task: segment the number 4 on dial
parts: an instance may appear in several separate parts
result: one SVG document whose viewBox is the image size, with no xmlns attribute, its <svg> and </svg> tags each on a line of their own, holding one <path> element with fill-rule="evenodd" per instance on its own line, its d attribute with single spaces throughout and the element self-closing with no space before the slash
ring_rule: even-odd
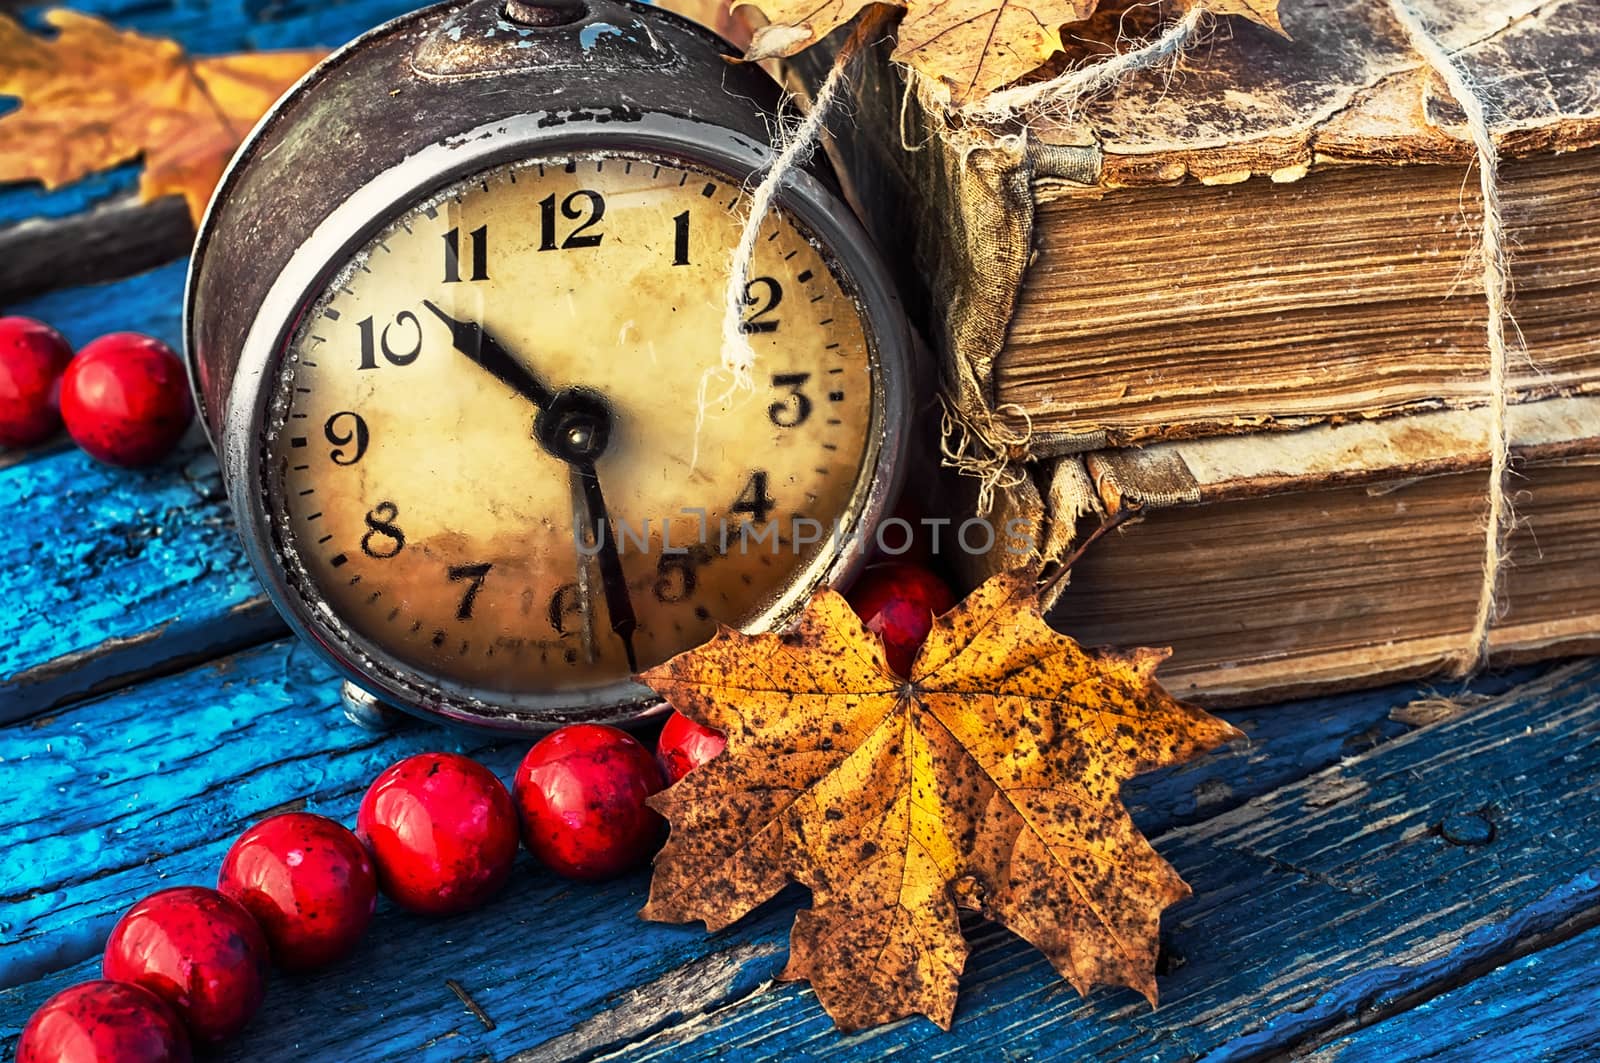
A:
<svg viewBox="0 0 1600 1063">
<path fill-rule="evenodd" d="M 766 523 L 772 510 L 776 507 L 776 503 L 768 493 L 768 473 L 763 470 L 756 470 L 751 475 L 744 489 L 730 508 L 730 512 L 738 514 L 749 514 L 756 525 Z"/>
</svg>

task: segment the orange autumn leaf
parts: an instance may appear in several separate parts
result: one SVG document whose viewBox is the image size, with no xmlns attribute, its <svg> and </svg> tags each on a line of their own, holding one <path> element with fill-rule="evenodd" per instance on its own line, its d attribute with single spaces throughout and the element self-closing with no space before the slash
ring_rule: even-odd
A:
<svg viewBox="0 0 1600 1063">
<path fill-rule="evenodd" d="M 704 921 L 711 931 L 736 921 L 794 880 L 812 890 L 813 906 L 795 916 L 786 979 L 807 979 L 839 1028 L 850 1030 L 920 1013 L 948 1028 L 967 952 L 956 909 L 975 907 L 1039 948 L 1080 993 L 1101 982 L 1132 987 L 1154 1002 L 1159 921 L 1164 908 L 1189 894 L 1188 887 L 1138 831 L 1120 802 L 1120 786 L 1137 773 L 1179 763 L 1240 735 L 1231 725 L 1171 698 L 1152 677 L 1166 651 L 1089 653 L 1045 624 L 1031 573 L 995 576 L 936 622 L 907 680 L 889 671 L 881 643 L 835 591 L 818 593 L 790 632 L 749 636 L 725 629 L 712 641 L 646 672 L 641 678 L 683 714 L 728 735 L 724 752 L 651 801 L 671 823 L 671 836 L 656 861 L 645 917 L 670 922 Z"/>
<path fill-rule="evenodd" d="M 1103 0 L 888 0 L 888 5 L 905 9 L 891 58 L 911 67 L 943 88 L 951 105 L 966 105 L 1037 70 L 1064 48 L 1062 30 L 1092 17 Z M 734 7 L 751 6 L 760 11 L 770 23 L 755 31 L 746 58 L 763 59 L 792 55 L 818 41 L 874 2 L 865 0 L 734 0 Z M 1241 15 L 1283 32 L 1277 21 L 1277 0 L 1178 0 L 1181 10 L 1198 3 L 1217 15 Z"/>
<path fill-rule="evenodd" d="M 52 10 L 44 18 L 59 33 L 53 40 L 36 36 L 0 15 L 0 96 L 19 97 L 22 106 L 0 118 L 0 182 L 36 179 L 51 189 L 142 156 L 141 199 L 147 202 L 168 194 L 183 195 L 197 223 L 227 163 L 248 131 L 273 102 L 326 53 L 318 51 L 273 52 L 193 59 L 175 42 L 118 29 L 100 20 L 68 10 Z"/>
<path fill-rule="evenodd" d="M 1220 16 L 1238 16 L 1262 25 L 1284 36 L 1288 36 L 1281 23 L 1278 12 L 1279 0 L 1173 0 L 1178 10 L 1186 12 L 1196 6 L 1203 6 L 1208 13 Z"/>
</svg>

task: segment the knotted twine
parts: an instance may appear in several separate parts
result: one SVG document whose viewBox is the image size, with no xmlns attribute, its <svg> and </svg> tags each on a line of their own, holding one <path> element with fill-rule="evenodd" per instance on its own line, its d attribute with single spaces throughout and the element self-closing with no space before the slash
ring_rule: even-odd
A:
<svg viewBox="0 0 1600 1063">
<path fill-rule="evenodd" d="M 986 145 L 997 134 L 992 127 L 1004 128 L 1047 116 L 1069 122 L 1085 102 L 1134 73 L 1175 65 L 1200 32 L 1207 13 L 1198 3 L 1162 33 L 1099 61 L 1066 71 L 1046 80 L 994 92 L 954 110 L 965 123 L 986 129 L 980 136 L 954 129 L 948 139 L 965 155 Z M 960 475 L 977 479 L 976 511 L 981 518 L 993 510 L 995 491 L 1015 489 L 1027 475 L 1020 470 L 1031 449 L 1033 430 L 1024 410 L 1013 405 L 975 410 L 942 396 L 943 412 L 941 431 L 941 463 Z M 927 104 L 936 105 L 944 90 L 912 72 L 908 77 L 900 124 L 902 146 L 917 151 L 905 141 L 905 114 L 912 91 L 920 91 Z M 1012 422 L 1001 416 L 1010 413 Z"/>
<path fill-rule="evenodd" d="M 1482 204 L 1482 228 L 1479 251 L 1487 308 L 1488 388 L 1490 404 L 1490 482 L 1480 590 L 1469 641 L 1457 657 L 1456 672 L 1463 676 L 1476 670 L 1488 660 L 1490 630 L 1497 619 L 1499 586 L 1505 561 L 1506 539 L 1516 520 L 1507 488 L 1511 443 L 1507 424 L 1509 346 L 1507 340 L 1509 314 L 1507 305 L 1510 292 L 1509 258 L 1499 191 L 1498 157 L 1484 100 L 1467 76 L 1404 0 L 1388 0 L 1391 12 L 1404 29 L 1410 44 L 1442 80 L 1463 112 L 1476 153 Z"/>
</svg>

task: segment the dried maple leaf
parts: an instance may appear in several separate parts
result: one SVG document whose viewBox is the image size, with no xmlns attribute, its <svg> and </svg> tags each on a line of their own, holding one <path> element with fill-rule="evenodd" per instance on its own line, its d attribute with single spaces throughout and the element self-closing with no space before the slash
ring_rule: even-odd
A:
<svg viewBox="0 0 1600 1063">
<path fill-rule="evenodd" d="M 0 15 L 0 96 L 20 97 L 22 107 L 0 118 L 0 182 L 35 179 L 51 189 L 142 155 L 146 164 L 139 191 L 144 202 L 169 194 L 183 195 L 197 223 L 217 181 L 245 134 L 275 100 L 326 53 L 319 51 L 274 52 L 192 60 L 174 41 L 144 36 L 68 10 L 52 10 L 44 19 L 60 33 L 54 40 L 33 36 L 9 18 Z"/>
<path fill-rule="evenodd" d="M 978 908 L 1038 947 L 1081 993 L 1100 982 L 1131 986 L 1155 1001 L 1154 969 L 1160 913 L 1189 889 L 1137 830 L 1120 802 L 1120 785 L 1136 773 L 1181 762 L 1237 736 L 1232 726 L 1171 698 L 1152 677 L 1165 651 L 1090 654 L 1043 622 L 1034 577 L 1017 572 L 992 578 L 935 624 L 907 680 L 889 671 L 879 637 L 868 631 L 837 592 L 818 593 L 788 633 L 747 636 L 725 629 L 712 641 L 643 674 L 642 679 L 689 718 L 727 733 L 727 750 L 652 801 L 671 823 L 671 836 L 656 862 L 646 918 L 723 928 L 795 881 L 812 890 L 813 907 L 796 914 L 785 978 L 808 980 L 839 1027 L 850 1030 L 919 1012 L 948 1028 L 967 951 L 957 916 L 958 905 Z"/>
<path fill-rule="evenodd" d="M 905 8 L 892 57 L 945 86 L 956 105 L 976 99 L 1035 70 L 1063 46 L 1059 27 L 1089 17 L 1100 0 L 914 0 L 893 4 Z M 820 5 L 803 0 L 743 0 L 761 11 L 770 23 L 756 31 L 746 56 L 755 60 L 791 55 L 826 36 L 869 4 L 859 0 L 826 0 Z"/>
<path fill-rule="evenodd" d="M 1288 35 L 1281 23 L 1278 12 L 1279 0 L 1172 0 L 1179 11 L 1186 11 L 1196 6 L 1203 6 L 1206 11 L 1214 15 L 1223 16 L 1231 15 L 1241 17 L 1267 27 L 1284 36 Z"/>
<path fill-rule="evenodd" d="M 1103 0 L 892 0 L 891 5 L 905 8 L 892 58 L 913 68 L 945 89 L 950 104 L 958 106 L 976 101 L 1038 69 L 1064 47 L 1061 28 L 1091 18 Z M 735 0 L 734 6 L 755 6 L 770 23 L 755 32 L 746 57 L 762 59 L 791 55 L 820 40 L 873 2 L 866 0 Z M 1278 0 L 1175 0 L 1182 11 L 1199 3 L 1215 15 L 1240 15 L 1283 32 L 1277 16 Z"/>
<path fill-rule="evenodd" d="M 654 0 L 655 5 L 688 18 L 713 31 L 738 48 L 746 48 L 751 40 L 754 28 L 748 23 L 748 12 L 736 12 L 737 5 L 725 0 Z"/>
</svg>

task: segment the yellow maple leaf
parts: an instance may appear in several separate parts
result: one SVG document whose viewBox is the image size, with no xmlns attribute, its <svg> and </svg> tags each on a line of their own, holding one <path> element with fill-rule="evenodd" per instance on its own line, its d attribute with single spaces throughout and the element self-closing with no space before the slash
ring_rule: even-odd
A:
<svg viewBox="0 0 1600 1063">
<path fill-rule="evenodd" d="M 807 979 L 838 1026 L 851 1030 L 919 1012 L 948 1028 L 966 955 L 956 908 L 976 907 L 1036 946 L 1081 993 L 1100 982 L 1131 986 L 1153 1001 L 1160 913 L 1189 889 L 1140 834 L 1120 802 L 1121 783 L 1137 773 L 1184 761 L 1241 734 L 1230 725 L 1171 698 L 1152 677 L 1166 651 L 1091 654 L 1044 623 L 1031 573 L 994 576 L 935 624 L 907 679 L 890 672 L 881 644 L 836 592 L 816 594 L 795 626 L 784 634 L 743 635 L 729 630 L 641 676 L 680 712 L 727 735 L 726 751 L 651 801 L 672 823 L 670 839 L 657 859 L 645 918 L 675 922 L 703 920 L 712 931 L 738 919 L 794 881 L 811 888 L 814 907 L 796 914 L 785 978 Z"/>
<path fill-rule="evenodd" d="M 21 107 L 0 118 L 0 182 L 35 179 L 52 189 L 143 155 L 145 166 L 139 191 L 144 202 L 168 194 L 183 195 L 197 223 L 229 159 L 251 127 L 273 102 L 326 53 L 317 49 L 191 59 L 176 42 L 120 30 L 100 20 L 68 10 L 52 10 L 44 19 L 60 33 L 53 40 L 34 36 L 6 16 L 0 16 L 0 96 L 20 97 Z"/>
<path fill-rule="evenodd" d="M 1103 0 L 891 0 L 886 6 L 903 7 L 906 13 L 899 27 L 892 59 L 913 68 L 943 87 L 952 106 L 970 103 L 1039 69 L 1064 46 L 1062 28 L 1090 19 Z M 755 31 L 746 58 L 759 60 L 791 55 L 819 41 L 873 2 L 865 0 L 734 0 L 734 7 L 754 6 L 770 23 Z M 1216 15 L 1240 15 L 1283 32 L 1276 13 L 1278 0 L 1176 0 L 1181 11 L 1198 4 Z"/>
</svg>

